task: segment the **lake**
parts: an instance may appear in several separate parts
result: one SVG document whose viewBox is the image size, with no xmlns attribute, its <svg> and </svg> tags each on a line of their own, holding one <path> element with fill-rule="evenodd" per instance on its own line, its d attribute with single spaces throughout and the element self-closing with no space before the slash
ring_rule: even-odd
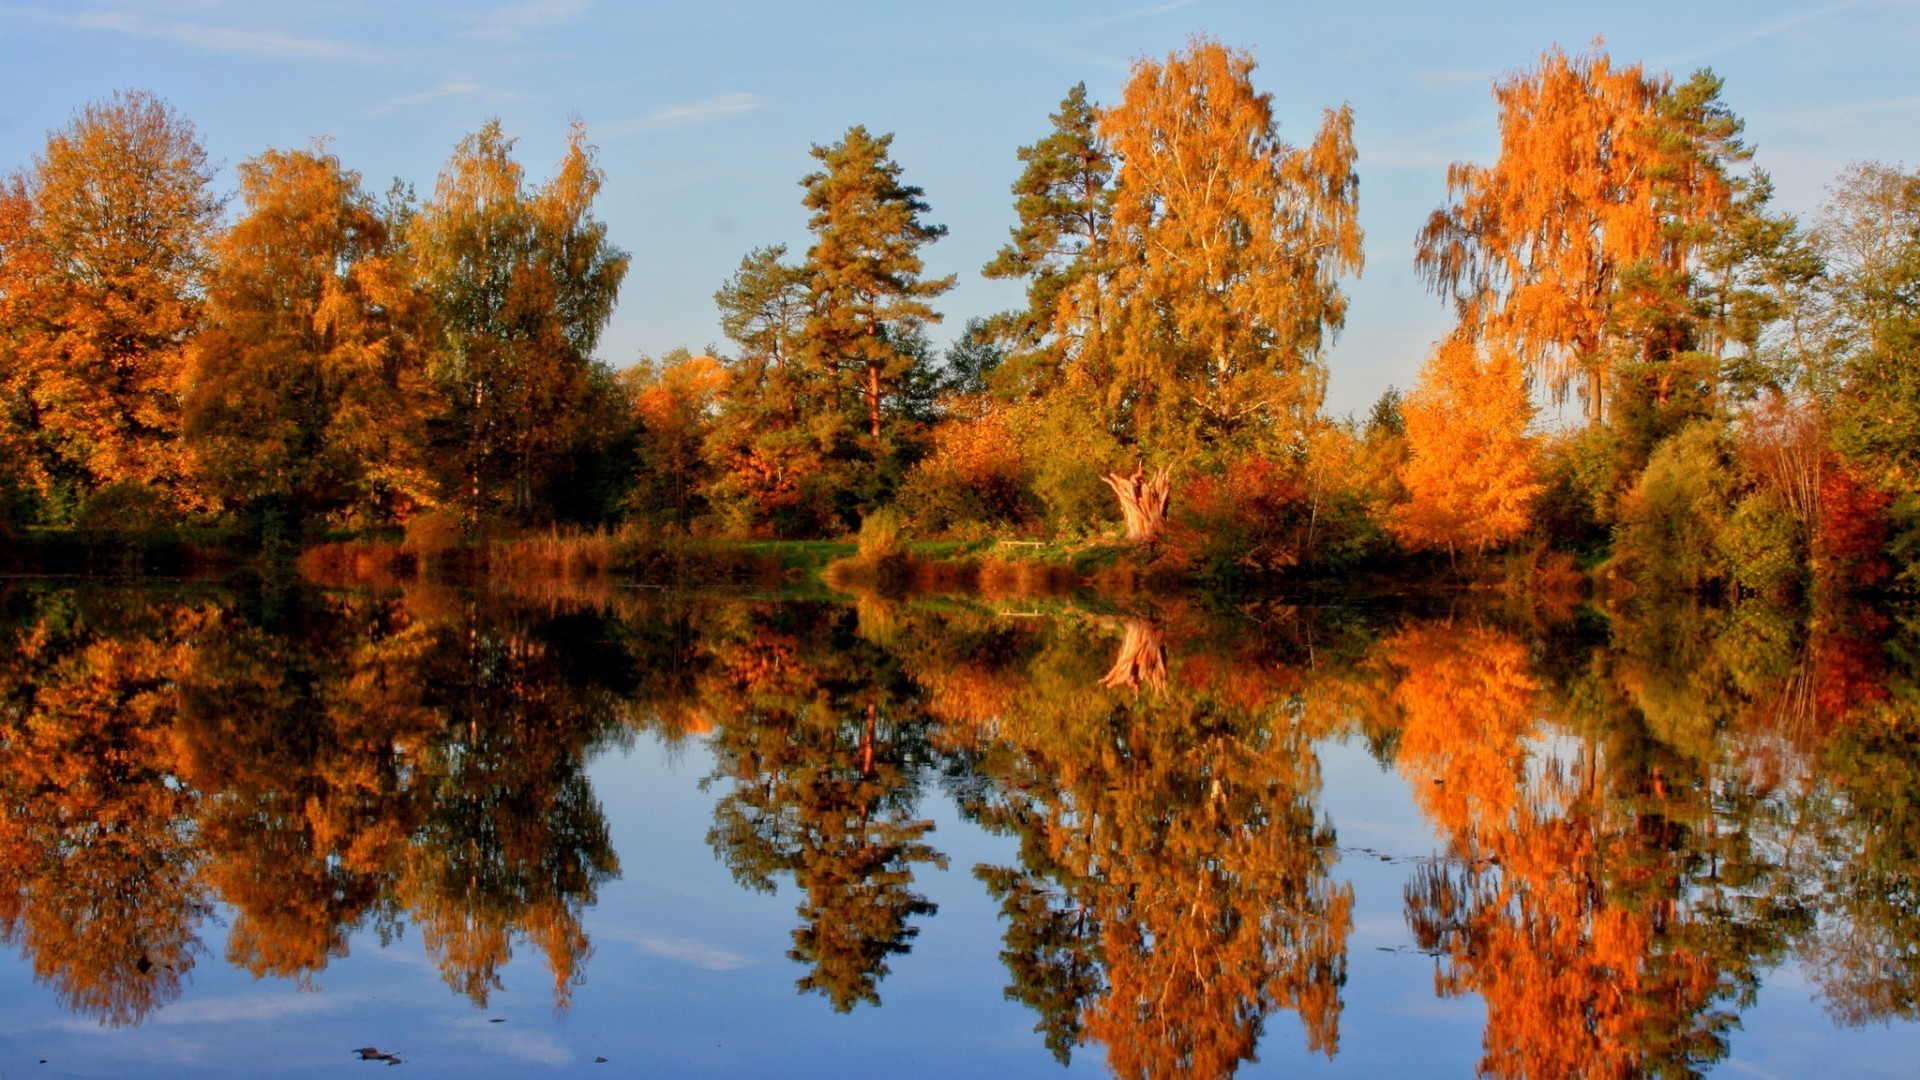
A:
<svg viewBox="0 0 1920 1080">
<path fill-rule="evenodd" d="M 1219 611 L 1182 599 L 772 598 L 599 587 L 497 593 L 425 586 L 367 592 L 183 583 L 131 586 L 17 580 L 0 585 L 0 927 L 15 959 L 0 969 L 0 1077 L 342 1075 L 403 1064 L 407 1075 L 964 1076 L 1913 1075 L 1920 1051 L 1920 618 L 1897 610 L 1823 613 L 1808 623 L 1771 607 L 1647 606 L 1604 614 L 1460 597 L 1299 607 L 1271 600 Z"/>
</svg>

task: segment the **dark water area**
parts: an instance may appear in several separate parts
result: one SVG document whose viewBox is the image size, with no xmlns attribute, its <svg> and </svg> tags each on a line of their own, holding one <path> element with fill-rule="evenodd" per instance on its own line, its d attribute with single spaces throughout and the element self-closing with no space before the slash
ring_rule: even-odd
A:
<svg viewBox="0 0 1920 1080">
<path fill-rule="evenodd" d="M 398 1058 L 411 1075 L 876 1075 L 1909 1076 L 1920 1058 L 1920 616 L 1895 610 L 1827 613 L 1809 623 L 1770 608 L 1651 607 L 1609 615 L 1426 605 L 1298 608 L 1271 601 L 1226 614 L 1167 599 L 1123 608 L 1021 600 L 790 601 L 614 589 L 496 594 L 425 587 L 368 592 L 14 581 L 0 586 L 0 801 L 0 1077 L 340 1075 Z"/>
</svg>

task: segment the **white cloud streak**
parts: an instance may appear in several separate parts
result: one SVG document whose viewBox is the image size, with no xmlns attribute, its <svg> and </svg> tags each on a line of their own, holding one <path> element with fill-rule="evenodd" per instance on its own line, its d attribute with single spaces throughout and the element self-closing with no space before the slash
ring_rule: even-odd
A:
<svg viewBox="0 0 1920 1080">
<path fill-rule="evenodd" d="M 469 27 L 455 35 L 462 38 L 508 40 L 574 22 L 590 7 L 589 0 L 520 0 L 468 16 Z"/>
<path fill-rule="evenodd" d="M 686 938 L 666 937 L 631 931 L 601 932 L 597 936 L 623 941 L 648 954 L 711 971 L 728 971 L 745 967 L 752 963 L 751 959 L 738 953 Z"/>
<path fill-rule="evenodd" d="M 699 100 L 661 106 L 639 118 L 606 126 L 597 132 L 600 137 L 615 138 L 647 131 L 694 127 L 716 122 L 763 107 L 764 103 L 758 95 L 745 92 L 730 92 Z"/>
<path fill-rule="evenodd" d="M 432 89 L 394 97 L 375 106 L 371 112 L 378 115 L 444 98 L 468 96 L 485 93 L 485 87 L 466 80 L 453 80 Z"/>
<path fill-rule="evenodd" d="M 1201 2 L 1201 0 L 1172 0 L 1170 2 L 1119 13 L 1095 20 L 1090 25 L 1097 28 L 1124 22 L 1147 18 L 1172 12 Z"/>
<path fill-rule="evenodd" d="M 127 10 L 61 11 L 9 6 L 0 8 L 1 13 L 69 27 L 160 40 L 203 50 L 273 58 L 333 61 L 374 60 L 370 50 L 351 42 L 318 36 L 300 36 L 210 23 L 155 19 Z"/>
</svg>

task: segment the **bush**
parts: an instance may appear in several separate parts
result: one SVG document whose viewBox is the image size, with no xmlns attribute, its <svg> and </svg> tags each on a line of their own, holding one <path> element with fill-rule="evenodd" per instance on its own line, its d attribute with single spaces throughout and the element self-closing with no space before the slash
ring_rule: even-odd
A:
<svg viewBox="0 0 1920 1080">
<path fill-rule="evenodd" d="M 1749 494 L 1739 502 L 1716 537 L 1732 581 L 1742 591 L 1773 599 L 1783 599 L 1797 593 L 1804 564 L 1800 534 L 1790 510 L 1776 492 L 1762 489 Z"/>
<path fill-rule="evenodd" d="M 900 553 L 905 533 L 905 520 L 898 511 L 890 507 L 882 507 L 870 512 L 862 521 L 858 537 L 858 556 L 862 561 L 875 562 L 892 557 Z"/>
<path fill-rule="evenodd" d="M 1655 449 L 1644 471 L 1619 502 L 1612 571 L 1640 588 L 1663 592 L 1696 592 L 1723 581 L 1726 567 L 1718 543 L 1735 481 L 1726 459 L 1722 424 L 1704 421 L 1691 424 Z"/>
</svg>

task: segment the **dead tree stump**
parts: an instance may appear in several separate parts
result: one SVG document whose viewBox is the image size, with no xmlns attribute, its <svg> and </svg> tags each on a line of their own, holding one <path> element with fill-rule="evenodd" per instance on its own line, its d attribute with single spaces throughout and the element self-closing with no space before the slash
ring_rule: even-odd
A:
<svg viewBox="0 0 1920 1080">
<path fill-rule="evenodd" d="M 1154 544 L 1164 535 L 1170 496 L 1170 471 L 1164 467 L 1158 470 L 1149 479 L 1142 468 L 1137 468 L 1129 477 L 1110 473 L 1102 478 L 1120 500 L 1128 541 L 1140 544 Z"/>
</svg>

